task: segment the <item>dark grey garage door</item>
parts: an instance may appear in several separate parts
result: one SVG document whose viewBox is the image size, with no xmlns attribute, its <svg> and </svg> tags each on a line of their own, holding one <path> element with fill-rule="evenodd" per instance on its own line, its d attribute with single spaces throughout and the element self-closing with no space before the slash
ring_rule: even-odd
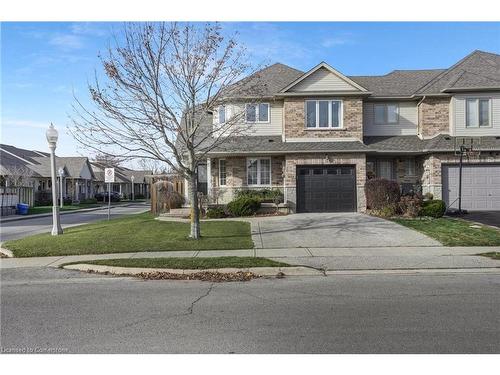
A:
<svg viewBox="0 0 500 375">
<path fill-rule="evenodd" d="M 356 181 L 355 166 L 343 166 L 330 165 L 328 166 L 297 166 L 297 212 L 349 212 L 356 211 Z"/>
<path fill-rule="evenodd" d="M 462 208 L 469 210 L 500 210 L 500 164 L 483 164 L 479 165 L 469 165 L 463 166 L 462 189 Z M 458 208 L 459 165 L 442 165 L 443 199 L 447 205 L 453 208 Z"/>
</svg>

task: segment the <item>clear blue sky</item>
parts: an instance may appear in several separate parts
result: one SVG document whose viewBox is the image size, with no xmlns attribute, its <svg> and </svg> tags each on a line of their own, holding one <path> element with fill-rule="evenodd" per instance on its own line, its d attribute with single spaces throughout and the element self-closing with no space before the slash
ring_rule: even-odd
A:
<svg viewBox="0 0 500 375">
<path fill-rule="evenodd" d="M 475 49 L 500 53 L 500 23 L 334 23 L 222 23 L 226 33 L 238 32 L 240 41 L 245 44 L 254 64 L 281 62 L 306 71 L 321 61 L 326 61 L 346 75 L 375 75 L 384 74 L 396 69 L 419 69 L 448 67 Z M 1 31 L 1 142 L 21 147 L 43 150 L 47 148 L 44 135 L 48 123 L 52 121 L 62 131 L 57 154 L 69 156 L 84 153 L 64 130 L 69 123 L 67 115 L 71 110 L 72 90 L 81 98 L 87 98 L 86 84 L 99 66 L 97 54 L 105 49 L 111 41 L 111 30 L 120 31 L 121 23 L 2 23 Z"/>
</svg>

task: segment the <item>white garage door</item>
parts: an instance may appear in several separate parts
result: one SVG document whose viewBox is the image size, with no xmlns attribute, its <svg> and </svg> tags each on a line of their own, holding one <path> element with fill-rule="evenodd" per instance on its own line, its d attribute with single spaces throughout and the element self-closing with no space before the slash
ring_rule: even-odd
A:
<svg viewBox="0 0 500 375">
<path fill-rule="evenodd" d="M 500 210 L 500 164 L 494 164 L 486 165 L 469 165 L 463 166 L 462 179 L 462 208 L 469 210 Z M 447 205 L 453 208 L 458 208 L 459 165 L 442 165 L 443 199 Z"/>
</svg>

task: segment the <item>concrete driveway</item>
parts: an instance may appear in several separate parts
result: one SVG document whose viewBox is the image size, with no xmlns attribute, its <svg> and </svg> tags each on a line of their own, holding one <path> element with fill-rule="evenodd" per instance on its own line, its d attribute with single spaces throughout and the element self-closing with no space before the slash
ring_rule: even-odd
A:
<svg viewBox="0 0 500 375">
<path fill-rule="evenodd" d="M 302 247 L 306 248 L 359 247 L 385 247 L 408 246 L 441 246 L 440 243 L 420 233 L 386 220 L 359 213 L 306 213 L 275 217 L 255 218 L 251 219 L 253 240 L 256 248 L 295 248 Z"/>
</svg>

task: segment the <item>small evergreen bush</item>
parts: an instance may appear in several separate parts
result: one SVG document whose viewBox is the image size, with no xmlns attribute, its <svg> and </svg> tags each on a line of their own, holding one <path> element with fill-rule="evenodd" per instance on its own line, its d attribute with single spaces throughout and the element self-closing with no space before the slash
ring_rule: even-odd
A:
<svg viewBox="0 0 500 375">
<path fill-rule="evenodd" d="M 241 196 L 241 197 L 237 198 L 230 202 L 227 206 L 227 210 L 231 216 L 239 217 L 242 216 L 250 216 L 255 214 L 260 207 L 261 201 L 257 198 Z"/>
<path fill-rule="evenodd" d="M 439 218 L 443 216 L 446 211 L 446 206 L 443 200 L 430 200 L 424 202 L 419 214 L 421 216 L 426 216 L 435 218 Z"/>
</svg>

